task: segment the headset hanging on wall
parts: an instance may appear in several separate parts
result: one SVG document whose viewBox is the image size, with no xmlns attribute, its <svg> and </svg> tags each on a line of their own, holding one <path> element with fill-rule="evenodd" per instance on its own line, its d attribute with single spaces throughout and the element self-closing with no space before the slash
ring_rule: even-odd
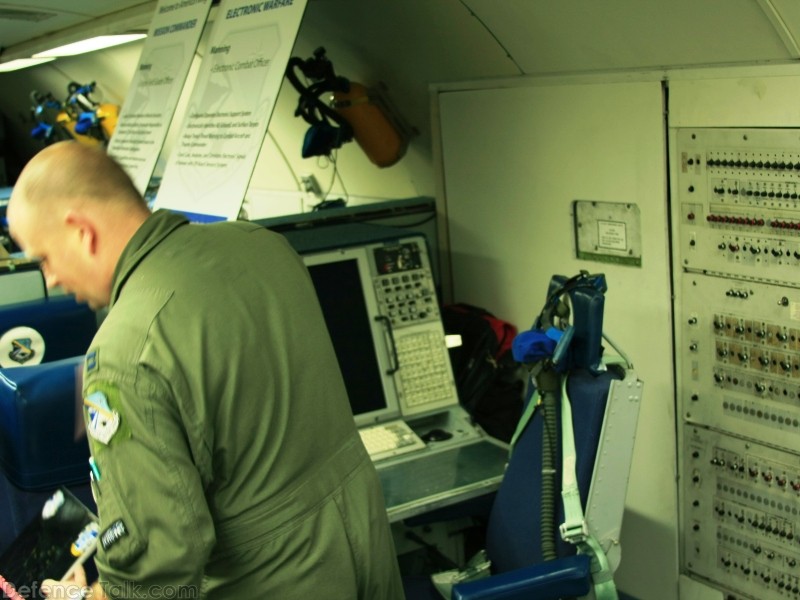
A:
<svg viewBox="0 0 800 600">
<path fill-rule="evenodd" d="M 405 121 L 390 101 L 384 83 L 374 87 L 367 87 L 335 74 L 331 62 L 325 57 L 325 48 L 316 49 L 312 58 L 305 60 L 295 57 L 289 60 L 286 76 L 300 95 L 295 116 L 300 116 L 311 126 L 305 135 L 302 151 L 303 158 L 330 155 L 333 150 L 354 139 L 372 162 L 379 167 L 387 167 L 396 163 L 404 155 L 411 137 L 419 133 Z M 300 70 L 306 78 L 314 82 L 306 87 L 298 78 L 296 69 Z M 327 102 L 319 97 L 328 93 Z"/>
<path fill-rule="evenodd" d="M 305 135 L 302 148 L 302 158 L 308 158 L 314 156 L 328 156 L 334 150 L 353 139 L 353 131 L 349 123 L 327 104 L 320 99 L 321 93 L 348 92 L 350 88 L 350 82 L 346 78 L 335 75 L 332 64 L 325 56 L 325 49 L 320 47 L 314 53 L 313 57 L 305 60 L 295 57 L 289 59 L 286 76 L 300 95 L 297 107 L 294 114 L 303 118 L 310 126 Z M 305 77 L 315 82 L 306 87 L 302 84 L 294 70 L 299 68 Z"/>
</svg>

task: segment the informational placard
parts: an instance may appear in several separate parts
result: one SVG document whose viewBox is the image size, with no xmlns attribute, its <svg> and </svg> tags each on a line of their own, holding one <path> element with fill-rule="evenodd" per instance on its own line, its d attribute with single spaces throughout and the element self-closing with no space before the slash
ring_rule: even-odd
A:
<svg viewBox="0 0 800 600">
<path fill-rule="evenodd" d="M 200 222 L 235 219 L 238 215 L 264 138 L 307 1 L 303 0 L 271 0 L 256 2 L 237 0 L 222 0 L 210 36 L 210 41 L 180 129 L 178 140 L 168 160 L 153 208 L 166 208 L 187 214 L 192 220 Z"/>
<path fill-rule="evenodd" d="M 184 85 L 213 0 L 159 0 L 141 55 L 138 67 L 130 86 L 115 129 L 108 146 L 108 154 L 114 157 L 132 178 L 137 189 L 144 194 L 158 159 Z"/>
<path fill-rule="evenodd" d="M 574 218 L 577 258 L 581 259 L 635 266 L 641 266 L 642 252 L 641 220 L 639 206 L 634 203 L 587 201 L 576 200 L 574 204 Z"/>
</svg>

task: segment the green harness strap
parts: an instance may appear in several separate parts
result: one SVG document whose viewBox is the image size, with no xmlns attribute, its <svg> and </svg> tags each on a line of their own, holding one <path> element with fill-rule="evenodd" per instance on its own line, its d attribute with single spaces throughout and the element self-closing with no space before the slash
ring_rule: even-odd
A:
<svg viewBox="0 0 800 600">
<path fill-rule="evenodd" d="M 562 538 L 576 546 L 579 552 L 591 557 L 592 578 L 596 600 L 619 600 L 611 569 L 605 553 L 599 543 L 589 534 L 585 519 L 575 472 L 576 460 L 571 404 L 566 389 L 566 377 L 562 376 L 561 386 L 562 412 L 562 499 L 565 511 L 565 521 L 560 527 Z M 536 387 L 519 421 L 510 443 L 509 456 L 513 453 L 516 442 L 531 420 L 537 409 L 543 402 Z M 615 357 L 602 361 L 606 365 L 614 363 L 627 365 L 627 361 L 621 358 Z"/>
<path fill-rule="evenodd" d="M 509 453 L 509 459 L 513 451 L 516 443 L 519 437 L 522 433 L 533 416 L 536 410 L 541 403 L 541 398 L 539 394 L 538 389 L 534 389 L 533 393 L 526 407 L 521 416 L 510 442 Z"/>
</svg>

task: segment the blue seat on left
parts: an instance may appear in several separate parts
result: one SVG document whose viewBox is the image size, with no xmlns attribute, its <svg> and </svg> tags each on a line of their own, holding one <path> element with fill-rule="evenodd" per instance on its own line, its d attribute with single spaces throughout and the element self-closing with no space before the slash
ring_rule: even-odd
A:
<svg viewBox="0 0 800 600">
<path fill-rule="evenodd" d="M 83 429 L 80 406 L 83 359 L 97 329 L 97 315 L 87 306 L 76 302 L 71 296 L 61 296 L 47 299 L 0 306 L 0 356 L 7 358 L 2 364 L 20 365 L 0 368 L 0 551 L 8 545 L 38 511 L 46 498 L 59 486 L 67 486 L 88 505 L 92 504 L 89 486 L 88 445 Z"/>
<path fill-rule="evenodd" d="M 22 490 L 33 491 L 47 491 L 63 485 L 87 482 L 89 449 L 82 422 L 80 381 L 82 377 L 83 355 L 27 367 L 0 369 L 0 469 L 11 483 Z"/>
<path fill-rule="evenodd" d="M 31 301 L 4 305 L 0 306 L 0 366 L 7 368 L 56 361 L 85 354 L 97 330 L 97 315 L 85 304 L 76 302 L 72 296 L 57 296 Z M 19 347 L 21 337 L 32 338 L 34 355 L 14 355 Z"/>
</svg>

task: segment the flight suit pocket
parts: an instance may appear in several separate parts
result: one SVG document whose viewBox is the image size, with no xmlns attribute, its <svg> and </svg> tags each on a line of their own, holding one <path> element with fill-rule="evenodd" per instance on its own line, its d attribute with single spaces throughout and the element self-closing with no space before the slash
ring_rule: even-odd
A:
<svg viewBox="0 0 800 600">
<path fill-rule="evenodd" d="M 98 547 L 98 559 L 116 569 L 127 567 L 134 563 L 142 554 L 147 547 L 147 542 L 141 535 L 135 523 L 126 509 L 112 494 L 106 493 L 102 498 L 101 528 Z M 101 496 L 100 483 L 92 482 L 93 492 L 97 498 Z"/>
</svg>

